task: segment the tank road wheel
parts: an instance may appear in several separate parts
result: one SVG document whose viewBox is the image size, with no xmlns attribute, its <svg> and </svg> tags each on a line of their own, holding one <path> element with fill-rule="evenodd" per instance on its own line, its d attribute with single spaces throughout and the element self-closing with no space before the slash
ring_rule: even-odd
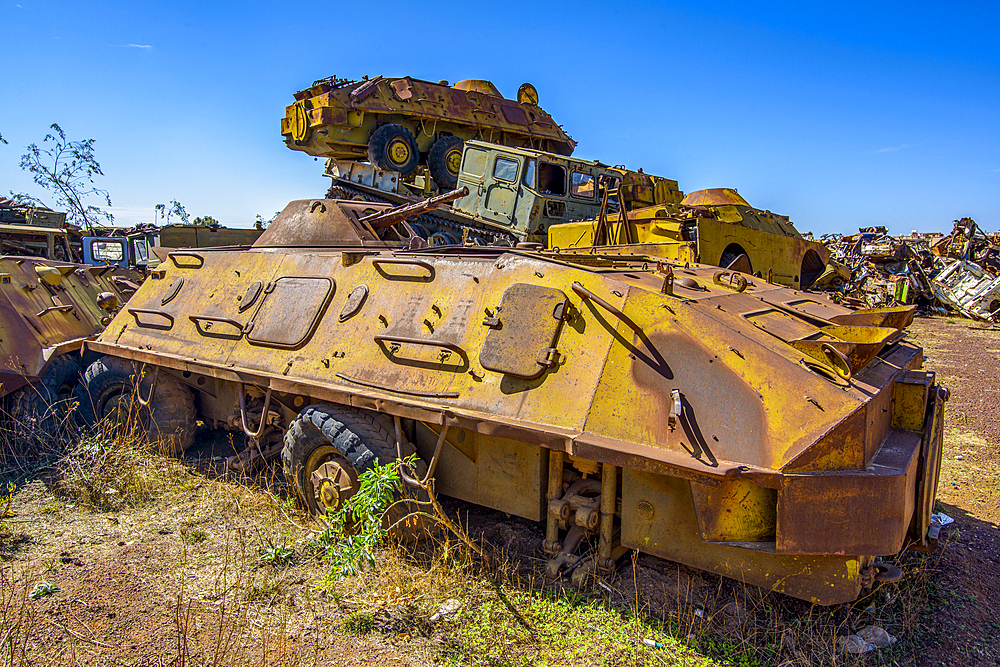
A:
<svg viewBox="0 0 1000 667">
<path fill-rule="evenodd" d="M 308 406 L 292 421 L 285 435 L 282 457 L 284 472 L 303 504 L 315 515 L 338 510 L 359 488 L 358 479 L 363 472 L 397 460 L 393 420 L 387 415 L 337 405 L 321 403 Z M 404 502 L 395 506 L 387 518 L 387 525 L 393 525 L 409 511 Z M 413 535 L 414 531 L 407 521 L 395 526 L 393 533 L 397 536 Z M 406 487 L 406 497 L 427 499 L 421 490 L 419 498 L 411 487 Z M 406 443 L 403 448 L 405 457 L 415 452 L 414 445 Z M 419 460 L 417 474 L 423 474 L 427 467 Z M 403 498 L 403 493 L 397 491 L 397 499 Z"/>
<path fill-rule="evenodd" d="M 62 355 L 52 360 L 39 378 L 33 383 L 19 389 L 12 393 L 9 399 L 9 412 L 17 424 L 16 428 L 29 430 L 31 437 L 49 437 L 56 434 L 69 409 L 68 399 L 73 398 L 74 388 L 79 384 L 81 368 L 78 361 L 73 355 Z"/>
<path fill-rule="evenodd" d="M 105 423 L 113 428 L 144 433 L 150 443 L 158 447 L 160 453 L 171 456 L 180 456 L 193 442 L 196 425 L 196 412 L 192 390 L 172 377 L 156 373 L 155 387 L 151 388 L 153 372 L 146 373 L 138 387 L 136 370 L 130 362 L 118 358 L 105 356 L 92 363 L 85 372 L 83 384 L 79 386 L 76 393 L 80 406 L 80 414 L 85 423 L 92 426 Z M 138 400 L 139 395 L 150 398 L 148 406 L 142 406 Z"/>
<path fill-rule="evenodd" d="M 458 137 L 452 136 L 444 136 L 437 140 L 430 149 L 427 159 L 427 165 L 432 178 L 442 190 L 454 190 L 458 184 L 458 178 L 461 164 L 464 141 Z"/>
<path fill-rule="evenodd" d="M 380 169 L 397 171 L 405 177 L 415 170 L 419 161 L 419 150 L 415 139 L 412 133 L 404 127 L 398 124 L 386 124 L 376 129 L 372 134 L 369 141 L 368 154 L 371 164 Z"/>
</svg>

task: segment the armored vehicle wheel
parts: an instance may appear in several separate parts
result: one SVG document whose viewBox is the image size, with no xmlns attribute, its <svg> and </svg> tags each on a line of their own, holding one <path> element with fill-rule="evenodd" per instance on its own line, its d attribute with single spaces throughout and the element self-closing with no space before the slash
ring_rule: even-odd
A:
<svg viewBox="0 0 1000 667">
<path fill-rule="evenodd" d="M 117 428 L 144 432 L 149 442 L 157 447 L 160 454 L 179 457 L 193 442 L 196 426 L 196 412 L 192 390 L 171 377 L 157 373 L 147 373 L 137 385 L 137 372 L 131 363 L 114 357 L 103 357 L 89 366 L 84 375 L 84 381 L 77 389 L 81 417 L 89 425 L 96 425 L 102 422 Z M 140 396 L 149 402 L 145 407 L 137 400 Z"/>
<path fill-rule="evenodd" d="M 32 436 L 47 437 L 55 434 L 66 415 L 69 407 L 68 401 L 73 395 L 74 389 L 80 382 L 80 363 L 73 355 L 62 355 L 52 360 L 41 376 L 34 382 L 12 393 L 9 400 L 10 415 L 18 422 L 18 428 L 27 429 Z"/>
<path fill-rule="evenodd" d="M 282 459 L 286 478 L 294 485 L 297 495 L 312 514 L 319 515 L 339 509 L 359 488 L 358 478 L 363 472 L 397 460 L 393 422 L 388 415 L 330 404 L 321 403 L 308 406 L 292 421 L 285 435 Z M 396 536 L 414 535 L 417 522 L 399 522 L 404 516 L 415 508 L 408 503 L 397 503 L 384 520 Z M 410 487 L 405 487 L 405 492 L 396 492 L 397 500 L 406 497 L 426 501 L 426 494 L 421 490 L 417 493 Z M 405 443 L 403 448 L 404 457 L 416 452 L 413 444 Z M 421 476 L 426 470 L 424 463 L 418 460 L 416 473 Z"/>
<path fill-rule="evenodd" d="M 372 134 L 369 141 L 368 154 L 371 164 L 380 169 L 398 171 L 401 175 L 406 176 L 413 172 L 419 164 L 419 150 L 415 139 L 412 133 L 404 127 L 398 124 L 386 124 L 376 129 Z"/>
<path fill-rule="evenodd" d="M 461 164 L 464 141 L 458 137 L 452 136 L 444 136 L 437 140 L 430 149 L 427 159 L 427 165 L 432 178 L 442 190 L 454 190 L 458 184 L 458 177 Z"/>
</svg>

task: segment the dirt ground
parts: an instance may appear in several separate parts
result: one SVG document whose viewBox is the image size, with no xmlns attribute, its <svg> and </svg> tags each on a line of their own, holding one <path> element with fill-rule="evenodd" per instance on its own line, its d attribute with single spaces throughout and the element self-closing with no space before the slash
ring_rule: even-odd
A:
<svg viewBox="0 0 1000 667">
<path fill-rule="evenodd" d="M 402 559 L 380 555 L 380 569 L 333 591 L 317 587 L 325 565 L 310 554 L 308 521 L 287 500 L 280 473 L 275 468 L 252 479 L 231 479 L 213 472 L 234 446 L 223 436 L 204 432 L 182 466 L 165 462 L 153 500 L 100 511 L 87 510 L 56 492 L 51 468 L 4 471 L 18 487 L 0 544 L 0 636 L 0 663 L 124 665 L 333 664 L 337 665 L 536 664 L 534 660 L 503 661 L 472 655 L 456 643 L 457 630 L 426 619 L 448 597 L 463 595 L 468 601 L 490 594 L 456 574 L 462 567 L 453 559 L 441 568 L 425 553 Z M 680 638 L 702 637 L 692 644 L 707 664 L 775 664 L 1000 665 L 1000 424 L 1000 332 L 963 319 L 920 318 L 910 328 L 909 337 L 925 347 L 926 363 L 951 390 L 938 508 L 956 520 L 942 531 L 942 548 L 928 556 L 903 556 L 900 561 L 913 587 L 885 588 L 855 604 L 822 610 L 780 595 L 742 590 L 730 581 L 641 555 L 595 589 L 595 596 L 670 625 Z M 456 501 L 445 507 L 507 564 L 508 587 L 526 594 L 553 588 L 540 574 L 542 526 Z M 871 623 L 881 624 L 900 641 L 890 650 L 858 657 L 835 653 L 836 639 Z M 650 660 L 575 659 L 564 664 L 696 664 L 651 654 Z M 355 634 L 342 629 L 360 610 L 374 610 L 365 619 L 373 631 Z M 296 557 L 289 563 L 269 564 L 262 557 L 277 546 L 287 547 Z M 44 581 L 60 589 L 35 601 L 25 601 L 23 593 Z"/>
</svg>

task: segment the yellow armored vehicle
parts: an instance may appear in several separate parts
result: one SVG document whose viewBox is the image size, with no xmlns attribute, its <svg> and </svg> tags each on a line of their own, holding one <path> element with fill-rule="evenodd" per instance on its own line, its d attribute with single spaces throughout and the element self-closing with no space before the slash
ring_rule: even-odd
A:
<svg viewBox="0 0 1000 667">
<path fill-rule="evenodd" d="M 505 99 L 491 82 L 482 80 L 459 81 L 453 86 L 406 77 L 394 78 L 377 77 L 358 81 L 333 77 L 315 82 L 310 88 L 298 92 L 281 122 L 281 132 L 288 147 L 314 156 L 354 160 L 369 160 L 374 167 L 408 176 L 420 165 L 426 165 L 434 181 L 444 190 L 456 188 L 464 140 L 481 139 L 504 145 L 535 148 L 569 156 L 577 144 L 538 105 L 537 90 L 529 83 L 521 85 L 516 100 Z"/>
<path fill-rule="evenodd" d="M 754 208 L 733 189 L 720 188 L 691 192 L 677 204 L 651 206 L 620 214 L 602 214 L 593 219 L 550 226 L 548 230 L 548 247 L 588 253 L 594 246 L 617 245 L 617 252 L 650 254 L 683 262 L 701 262 L 734 269 L 766 278 L 771 282 L 802 289 L 810 287 L 827 269 L 831 254 L 824 244 L 805 239 L 787 217 Z"/>
<path fill-rule="evenodd" d="M 902 338 L 913 309 L 850 311 L 818 296 L 732 272 L 644 255 L 547 252 L 534 247 L 419 247 L 403 217 L 421 212 L 356 201 L 307 200 L 291 202 L 250 250 L 172 251 L 89 350 L 105 355 L 87 370 L 91 415 L 108 414 L 126 391 L 149 399 L 149 434 L 177 453 L 192 443 L 196 421 L 246 434 L 261 452 L 280 450 L 286 474 L 304 504 L 316 512 L 337 507 L 358 488 L 358 475 L 378 461 L 389 463 L 416 449 L 439 492 L 546 524 L 547 573 L 556 578 L 572 568 L 575 583 L 612 568 L 629 549 L 641 551 L 825 605 L 851 600 L 873 582 L 901 576 L 879 557 L 893 556 L 909 542 L 927 546 L 941 456 L 944 391 L 922 366 L 922 349 Z"/>
<path fill-rule="evenodd" d="M 61 416 L 54 407 L 59 401 L 69 398 L 82 373 L 80 353 L 83 341 L 98 336 L 125 299 L 125 295 L 108 274 L 110 267 L 97 267 L 54 261 L 36 257 L 0 256 L 0 395 L 6 398 L 7 412 L 21 422 L 34 420 L 42 433 L 52 433 Z"/>
</svg>

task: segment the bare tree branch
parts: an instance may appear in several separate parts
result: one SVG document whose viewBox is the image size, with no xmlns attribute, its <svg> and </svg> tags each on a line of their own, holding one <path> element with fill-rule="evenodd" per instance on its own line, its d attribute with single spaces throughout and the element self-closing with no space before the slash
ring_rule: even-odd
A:
<svg viewBox="0 0 1000 667">
<path fill-rule="evenodd" d="M 104 175 L 93 151 L 94 140 L 68 141 L 62 128 L 55 123 L 50 126 L 53 131 L 45 136 L 42 147 L 32 144 L 27 147 L 28 152 L 21 157 L 20 168 L 32 173 L 36 184 L 56 194 L 57 206 L 67 209 L 67 219 L 92 231 L 94 225 L 101 226 L 101 220 L 113 221 L 113 214 L 85 202 L 88 197 L 97 196 L 104 200 L 107 206 L 112 206 L 108 191 L 94 187 L 94 177 Z M 52 142 L 52 148 L 44 148 L 45 142 Z"/>
</svg>

